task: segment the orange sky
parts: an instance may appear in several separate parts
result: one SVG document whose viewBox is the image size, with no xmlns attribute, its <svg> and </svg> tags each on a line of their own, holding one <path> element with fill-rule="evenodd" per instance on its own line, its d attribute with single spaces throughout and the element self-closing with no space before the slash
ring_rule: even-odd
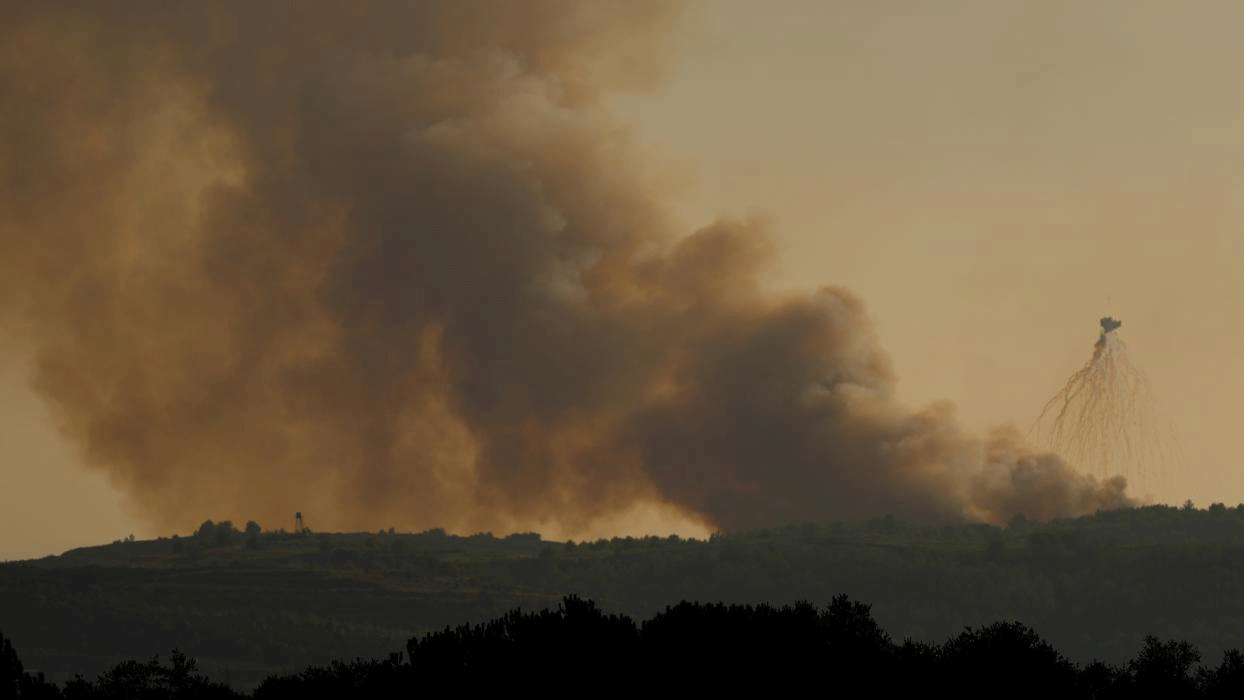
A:
<svg viewBox="0 0 1244 700">
<path fill-rule="evenodd" d="M 683 20 L 680 56 L 658 93 L 618 97 L 617 106 L 655 158 L 693 182 L 679 212 L 691 227 L 722 213 L 766 212 L 780 243 L 774 287 L 848 286 L 867 302 L 900 377 L 900 395 L 913 405 L 949 398 L 974 429 L 1012 421 L 1026 427 L 1064 379 L 1089 357 L 1099 315 L 1113 314 L 1179 438 L 1180 459 L 1137 489 L 1166 502 L 1244 502 L 1244 484 L 1235 468 L 1236 400 L 1244 391 L 1244 336 L 1233 322 L 1235 305 L 1244 295 L 1244 275 L 1237 274 L 1244 210 L 1235 194 L 1244 182 L 1244 89 L 1237 75 L 1244 48 L 1236 39 L 1244 8 L 1235 2 L 1077 2 L 980 0 L 939 3 L 724 0 L 700 6 Z M 0 558 L 31 556 L 147 532 L 132 520 L 103 478 L 78 466 L 74 451 L 60 440 L 17 363 L 0 376 L 0 443 L 6 446 L 0 502 Z"/>
</svg>

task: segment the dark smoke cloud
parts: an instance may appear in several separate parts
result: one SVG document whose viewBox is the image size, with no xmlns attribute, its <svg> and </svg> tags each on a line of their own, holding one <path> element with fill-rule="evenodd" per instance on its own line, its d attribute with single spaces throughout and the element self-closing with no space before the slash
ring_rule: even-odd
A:
<svg viewBox="0 0 1244 700">
<path fill-rule="evenodd" d="M 299 509 L 334 527 L 432 527 L 504 530 L 554 522 L 572 532 L 646 501 L 664 503 L 718 528 L 890 513 L 932 519 L 1048 517 L 1128 504 L 1121 481 L 1102 484 L 1073 472 L 1054 456 L 1027 453 L 1012 434 L 978 440 L 962 433 L 946 405 L 911 414 L 892 399 L 894 379 L 859 301 L 840 288 L 779 297 L 759 290 L 770 243 L 759 221 L 721 221 L 684 237 L 667 229 L 661 199 L 626 136 L 601 105 L 601 91 L 655 81 L 673 6 L 665 2 L 417 2 L 59 3 L 8 3 L 0 18 L 0 328 L 35 357 L 34 383 L 90 464 L 106 470 L 153 523 L 181 527 L 221 514 L 279 522 Z"/>
</svg>

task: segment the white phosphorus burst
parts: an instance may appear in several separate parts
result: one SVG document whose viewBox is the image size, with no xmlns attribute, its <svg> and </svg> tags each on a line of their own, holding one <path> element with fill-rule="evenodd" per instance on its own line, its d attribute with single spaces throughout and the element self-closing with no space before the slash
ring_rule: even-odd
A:
<svg viewBox="0 0 1244 700">
<path fill-rule="evenodd" d="M 1100 320 L 1102 330 L 1089 361 L 1069 378 L 1063 387 L 1046 404 L 1030 432 L 1035 441 L 1076 464 L 1086 471 L 1101 477 L 1123 475 L 1135 487 L 1146 489 L 1153 486 L 1153 480 L 1163 476 L 1168 438 L 1155 413 L 1155 404 L 1150 384 L 1144 373 L 1130 361 L 1126 345 L 1116 332 L 1122 323 L 1106 316 Z"/>
</svg>

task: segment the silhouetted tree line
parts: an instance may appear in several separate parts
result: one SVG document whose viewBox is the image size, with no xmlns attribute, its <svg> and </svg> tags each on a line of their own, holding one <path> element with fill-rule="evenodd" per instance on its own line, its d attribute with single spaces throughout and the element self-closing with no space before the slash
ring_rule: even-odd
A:
<svg viewBox="0 0 1244 700">
<path fill-rule="evenodd" d="M 870 606 L 839 596 L 823 609 L 804 602 L 786 606 L 679 603 L 639 625 L 625 615 L 606 614 L 591 601 L 570 595 L 555 610 L 515 611 L 488 622 L 449 628 L 409 640 L 406 651 L 381 659 L 338 661 L 295 674 L 271 676 L 252 693 L 255 699 L 307 697 L 373 698 L 408 697 L 421 692 L 452 689 L 456 692 L 534 691 L 585 695 L 667 691 L 784 693 L 801 689 L 856 696 L 931 696 L 1034 698 L 1244 698 L 1244 653 L 1228 651 L 1218 666 L 1203 666 L 1197 649 L 1186 642 L 1147 638 L 1139 655 L 1119 667 L 1095 661 L 1083 666 L 1074 664 L 1022 623 L 1002 622 L 965 630 L 941 644 L 893 641 L 872 618 Z M 202 699 L 248 697 L 199 673 L 194 660 L 175 650 L 166 665 L 159 660 L 122 662 L 93 681 L 79 677 L 60 687 L 25 669 L 9 641 L 0 635 L 0 698 L 131 699 L 198 698 Z"/>
</svg>

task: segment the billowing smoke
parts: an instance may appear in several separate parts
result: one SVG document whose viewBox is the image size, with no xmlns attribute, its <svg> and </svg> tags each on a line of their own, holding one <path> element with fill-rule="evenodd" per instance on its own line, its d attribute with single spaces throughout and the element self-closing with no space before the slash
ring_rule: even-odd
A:
<svg viewBox="0 0 1244 700">
<path fill-rule="evenodd" d="M 1049 517 L 1125 505 L 1124 484 L 1077 475 L 1055 456 L 1028 453 L 1011 433 L 976 439 L 960 431 L 947 405 L 912 414 L 893 400 L 894 377 L 858 300 L 840 288 L 783 296 L 760 291 L 770 241 L 758 221 L 721 221 L 686 235 L 668 229 L 661 192 L 600 99 L 604 90 L 656 80 L 672 5 L 666 2 L 364 2 L 109 3 L 41 1 L 6 3 L 0 23 L 0 330 L 34 357 L 34 383 L 90 464 L 107 471 L 153 524 L 183 527 L 223 514 L 279 523 L 300 509 L 325 528 L 428 527 L 507 530 L 549 525 L 579 532 L 643 504 L 659 504 L 713 527 L 730 528 L 890 513 L 930 519 Z"/>
</svg>

